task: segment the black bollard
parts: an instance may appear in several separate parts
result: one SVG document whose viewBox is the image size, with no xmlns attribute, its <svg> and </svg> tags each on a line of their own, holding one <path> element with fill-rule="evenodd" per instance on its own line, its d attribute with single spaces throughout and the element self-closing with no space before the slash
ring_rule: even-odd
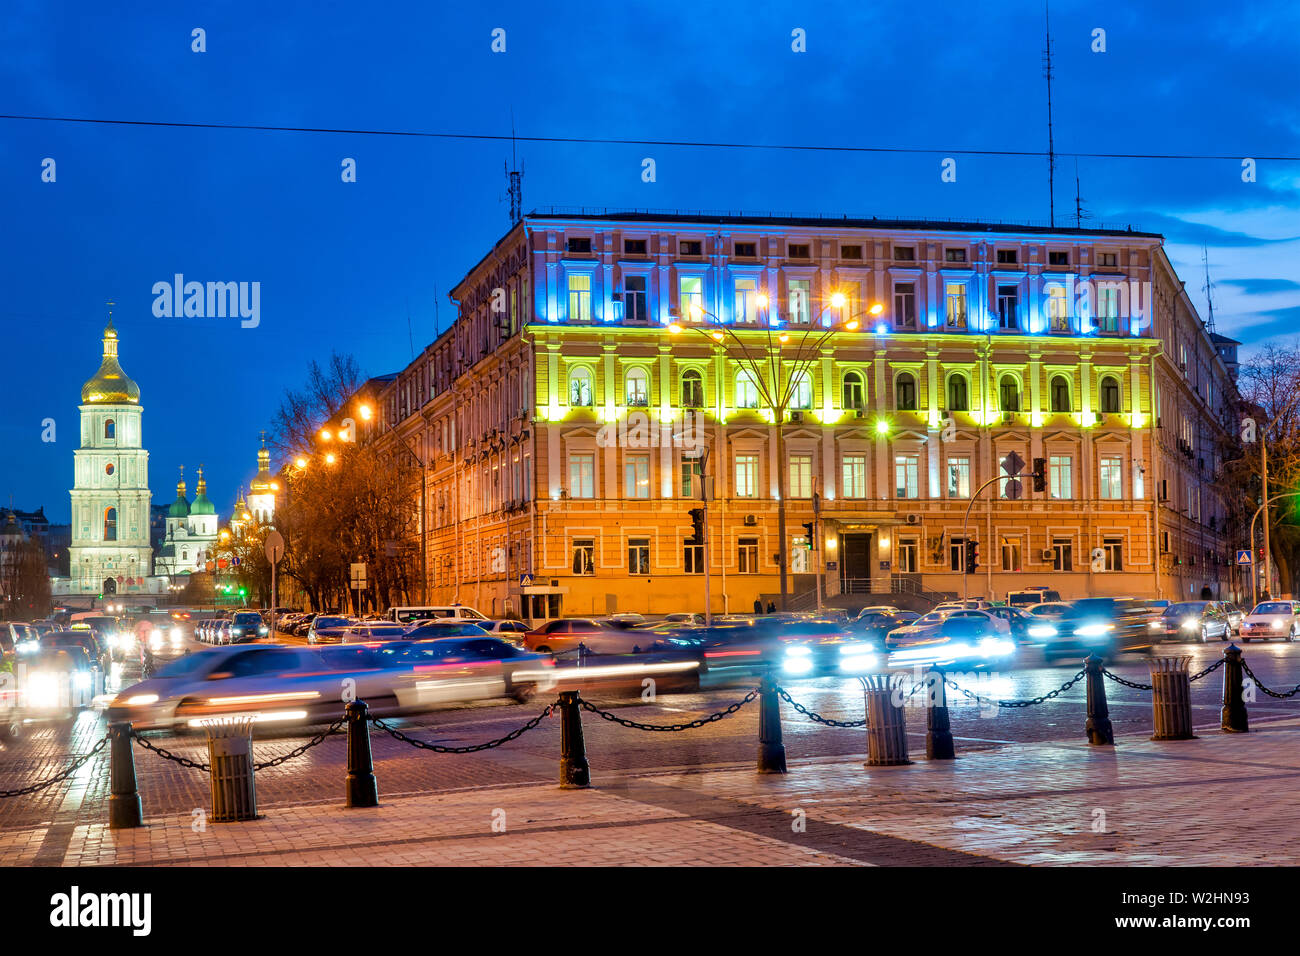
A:
<svg viewBox="0 0 1300 956">
<path fill-rule="evenodd" d="M 787 773 L 785 748 L 783 742 L 780 712 L 780 702 L 776 687 L 769 672 L 763 676 L 760 692 L 760 737 L 757 769 L 759 773 Z"/>
<path fill-rule="evenodd" d="M 374 772 L 368 725 L 368 708 L 364 701 L 354 700 L 346 705 L 347 742 L 346 808 L 378 807 L 377 779 Z"/>
<path fill-rule="evenodd" d="M 585 741 L 582 726 L 580 697 L 578 691 L 562 691 L 559 695 L 559 704 L 561 716 L 561 746 L 560 785 L 562 789 L 590 788 L 590 770 L 585 749 Z"/>
<path fill-rule="evenodd" d="M 954 741 L 951 733 L 949 712 L 946 700 L 945 675 L 941 669 L 935 668 L 930 673 L 929 678 L 935 682 L 934 689 L 927 716 L 926 755 L 928 759 L 941 760 L 955 759 Z"/>
<path fill-rule="evenodd" d="M 142 803 L 138 790 L 132 750 L 131 723 L 123 721 L 110 722 L 108 729 L 110 750 L 110 775 L 109 824 L 111 829 L 135 828 L 143 826 Z"/>
<path fill-rule="evenodd" d="M 1247 713 L 1244 700 L 1242 651 L 1234 644 L 1230 644 L 1224 651 L 1223 704 L 1221 718 L 1221 731 L 1228 733 L 1244 733 L 1249 731 Z"/>
<path fill-rule="evenodd" d="M 1114 745 L 1114 737 L 1112 725 L 1109 718 L 1102 671 L 1103 659 L 1094 654 L 1085 659 L 1087 713 L 1086 732 L 1089 743 L 1095 745 Z"/>
</svg>

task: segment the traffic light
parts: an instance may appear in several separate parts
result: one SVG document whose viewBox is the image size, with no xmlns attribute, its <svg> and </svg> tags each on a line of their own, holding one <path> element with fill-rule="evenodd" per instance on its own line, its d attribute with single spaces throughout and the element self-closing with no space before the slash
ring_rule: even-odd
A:
<svg viewBox="0 0 1300 956">
<path fill-rule="evenodd" d="M 1047 490 L 1046 477 L 1046 467 L 1047 463 L 1045 458 L 1034 458 L 1032 475 L 1033 481 L 1033 490 L 1036 492 L 1043 492 Z"/>
<path fill-rule="evenodd" d="M 967 540 L 965 549 L 966 567 L 966 574 L 972 574 L 976 573 L 978 566 L 978 552 L 979 542 L 974 540 Z"/>
<path fill-rule="evenodd" d="M 806 534 L 806 538 L 809 548 L 813 547 L 815 528 L 815 523 L 810 521 L 802 524 L 802 526 L 805 530 Z"/>
<path fill-rule="evenodd" d="M 696 508 L 689 511 L 693 527 L 693 535 L 688 543 L 695 545 L 702 545 L 705 539 L 704 516 L 704 510 L 701 508 Z"/>
</svg>

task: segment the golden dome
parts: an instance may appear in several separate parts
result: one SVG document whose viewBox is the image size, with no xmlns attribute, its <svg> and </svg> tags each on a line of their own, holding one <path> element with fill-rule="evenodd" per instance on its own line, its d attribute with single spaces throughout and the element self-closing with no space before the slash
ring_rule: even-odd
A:
<svg viewBox="0 0 1300 956">
<path fill-rule="evenodd" d="M 110 319 L 103 336 L 103 357 L 100 368 L 95 375 L 84 384 L 81 393 L 82 404 L 139 404 L 139 387 L 124 372 L 117 359 L 117 334 Z"/>
</svg>

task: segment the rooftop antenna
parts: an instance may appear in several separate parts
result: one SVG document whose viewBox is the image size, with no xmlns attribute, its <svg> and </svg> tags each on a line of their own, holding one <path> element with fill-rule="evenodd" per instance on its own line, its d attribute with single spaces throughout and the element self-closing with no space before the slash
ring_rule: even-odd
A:
<svg viewBox="0 0 1300 956">
<path fill-rule="evenodd" d="M 1082 220 L 1091 218 L 1085 210 L 1081 197 L 1081 192 L 1079 175 L 1078 170 L 1078 160 L 1076 156 L 1075 163 L 1076 197 L 1075 202 L 1076 228 L 1081 228 Z"/>
<path fill-rule="evenodd" d="M 511 109 L 512 155 L 510 163 L 506 165 L 506 170 L 509 180 L 510 220 L 512 225 L 520 223 L 522 215 L 522 166 L 517 161 L 517 144 L 513 116 L 513 109 Z"/>
<path fill-rule="evenodd" d="M 1212 295 L 1213 284 L 1210 278 L 1208 266 L 1208 251 L 1206 245 L 1203 243 L 1203 260 L 1205 275 L 1205 283 L 1202 290 L 1206 293 L 1207 305 L 1207 318 L 1205 324 L 1207 331 L 1213 333 L 1216 331 L 1214 317 L 1214 307 Z"/>
<path fill-rule="evenodd" d="M 410 311 L 408 298 L 406 305 L 408 328 L 408 337 L 412 359 L 413 361 L 415 357 L 415 353 Z"/>
<path fill-rule="evenodd" d="M 1054 146 L 1054 139 L 1051 92 L 1052 72 L 1049 0 L 1044 0 L 1046 35 L 1046 44 L 1043 55 L 1043 75 L 1046 81 L 1047 91 L 1047 109 L 1049 183 L 1050 225 L 1055 228 L 1054 185 L 1054 177 L 1056 161 Z"/>
<path fill-rule="evenodd" d="M 437 287 L 435 280 L 434 287 L 435 315 L 435 339 L 441 334 L 440 317 L 440 302 Z"/>
</svg>

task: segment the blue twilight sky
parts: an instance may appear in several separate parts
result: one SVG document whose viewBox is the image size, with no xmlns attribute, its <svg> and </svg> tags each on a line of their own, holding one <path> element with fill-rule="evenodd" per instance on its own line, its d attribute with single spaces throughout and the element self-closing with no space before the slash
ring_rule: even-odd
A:
<svg viewBox="0 0 1300 956">
<path fill-rule="evenodd" d="M 1045 149 L 1042 3 L 678 2 L 561 3 L 85 2 L 7 0 L 0 16 L 0 114 L 313 127 L 509 133 L 511 109 L 520 135 L 987 149 Z M 436 331 L 454 316 L 445 293 L 509 226 L 503 169 L 508 143 L 392 137 L 0 121 L 0 315 L 4 360 L 0 382 L 0 502 L 67 520 L 80 386 L 98 367 L 106 300 L 115 300 L 123 366 L 141 387 L 155 501 L 172 500 L 177 466 L 206 463 L 210 495 L 224 513 L 255 470 L 255 449 L 285 386 L 300 384 L 306 359 L 352 351 L 368 375 L 399 369 Z M 1300 7 L 1291 0 L 1246 3 L 1052 1 L 1058 151 L 1300 156 L 1300 114 L 1293 76 L 1300 49 Z M 959 157 L 957 183 L 940 182 L 940 154 L 822 153 L 524 143 L 524 208 L 553 204 L 1033 221 L 1048 219 L 1047 166 L 1043 158 Z M 1252 344 L 1293 337 L 1300 326 L 1300 163 L 1260 161 L 1257 183 L 1242 183 L 1239 160 L 1078 160 L 1090 222 L 1160 232 L 1196 303 L 1203 303 L 1202 242 L 1215 280 L 1218 329 Z M 193 280 L 261 282 L 261 325 L 245 330 L 236 319 L 154 318 L 152 285 L 178 272 Z M 1072 225 L 1075 161 L 1061 159 L 1057 221 Z M 358 182 L 340 182 L 342 158 L 357 159 Z M 641 159 L 656 159 L 657 183 L 641 182 Z M 806 30 L 807 53 L 791 52 L 793 29 Z M 191 52 L 193 28 L 205 29 L 207 52 Z M 495 27 L 506 29 L 506 53 L 490 51 Z M 56 419 L 57 441 L 40 441 L 44 418 Z M 1096 27 L 1106 30 L 1106 53 L 1090 51 Z M 41 182 L 44 158 L 56 160 L 56 182 Z"/>
</svg>

